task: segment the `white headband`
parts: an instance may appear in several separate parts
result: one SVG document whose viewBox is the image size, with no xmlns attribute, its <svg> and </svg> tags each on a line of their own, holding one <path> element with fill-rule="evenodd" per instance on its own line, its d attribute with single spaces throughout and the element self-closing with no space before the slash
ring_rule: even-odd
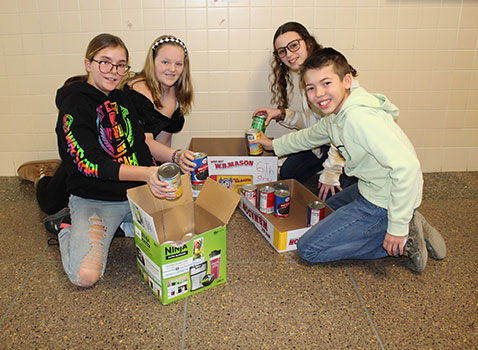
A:
<svg viewBox="0 0 478 350">
<path fill-rule="evenodd" d="M 156 41 L 152 47 L 152 51 L 154 52 L 158 46 L 164 43 L 176 43 L 182 46 L 184 50 L 186 57 L 188 52 L 185 44 L 179 39 L 172 37 L 166 37 Z"/>
</svg>

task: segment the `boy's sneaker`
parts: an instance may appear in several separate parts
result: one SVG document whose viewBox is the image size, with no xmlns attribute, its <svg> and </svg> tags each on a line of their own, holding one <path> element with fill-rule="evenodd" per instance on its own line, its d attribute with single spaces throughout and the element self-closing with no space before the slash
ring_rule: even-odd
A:
<svg viewBox="0 0 478 350">
<path fill-rule="evenodd" d="M 416 211 L 415 216 L 423 229 L 424 238 L 428 252 L 433 259 L 440 260 L 444 259 L 446 255 L 446 244 L 441 234 L 433 227 L 428 223 L 422 214 Z"/>
<path fill-rule="evenodd" d="M 407 264 L 408 268 L 415 272 L 420 273 L 424 270 L 427 261 L 428 255 L 423 232 L 422 226 L 415 214 L 409 224 L 409 234 L 408 239 L 405 246 L 404 252 L 406 256 L 408 256 L 409 260 Z"/>
<path fill-rule="evenodd" d="M 58 235 L 60 231 L 64 226 L 65 225 L 70 225 L 71 223 L 70 212 L 68 207 L 66 207 L 56 213 L 46 217 L 43 221 L 45 227 L 47 231 L 55 235 Z"/>
</svg>

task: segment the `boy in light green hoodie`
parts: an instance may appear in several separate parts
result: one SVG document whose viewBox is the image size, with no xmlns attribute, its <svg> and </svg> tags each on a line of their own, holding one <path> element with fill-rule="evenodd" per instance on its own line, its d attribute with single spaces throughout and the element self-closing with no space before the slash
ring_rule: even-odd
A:
<svg viewBox="0 0 478 350">
<path fill-rule="evenodd" d="M 335 261 L 345 259 L 374 259 L 389 256 L 405 255 L 409 258 L 408 267 L 415 272 L 422 272 L 425 267 L 428 255 L 427 248 L 434 259 L 444 259 L 446 252 L 445 242 L 438 231 L 431 227 L 421 215 L 415 211 L 421 202 L 423 180 L 420 166 L 413 145 L 395 121 L 400 111 L 383 95 L 367 93 L 362 87 L 351 88 L 353 78 L 347 61 L 343 55 L 331 48 L 324 48 L 304 62 L 301 71 L 301 80 L 305 87 L 309 102 L 322 110 L 327 116 L 312 127 L 271 140 L 262 135 L 260 142 L 266 150 L 274 150 L 278 156 L 310 149 L 330 142 L 335 145 L 345 159 L 344 171 L 349 176 L 354 176 L 359 179 L 358 184 L 348 187 L 329 199 L 326 203 L 336 211 L 311 228 L 298 242 L 298 253 L 305 260 L 312 262 Z"/>
</svg>

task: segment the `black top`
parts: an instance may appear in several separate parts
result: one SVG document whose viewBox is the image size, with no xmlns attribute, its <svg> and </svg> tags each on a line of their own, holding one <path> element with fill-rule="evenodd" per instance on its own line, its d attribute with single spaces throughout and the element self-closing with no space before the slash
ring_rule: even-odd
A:
<svg viewBox="0 0 478 350">
<path fill-rule="evenodd" d="M 148 131 L 139 118 L 140 114 L 137 107 L 130 95 L 120 90 L 113 90 L 108 96 L 91 85 L 85 82 L 78 82 L 62 87 L 57 91 L 56 102 L 59 112 L 56 129 L 59 152 L 67 173 L 67 189 L 68 193 L 85 198 L 109 201 L 121 201 L 126 200 L 126 189 L 142 184 L 139 182 L 119 181 L 119 168 L 122 163 L 132 165 L 151 166 L 156 164 L 145 142 L 144 132 Z"/>
<path fill-rule="evenodd" d="M 131 95 L 140 110 L 145 127 L 151 132 L 155 138 L 162 130 L 171 133 L 176 133 L 182 130 L 185 121 L 184 116 L 181 112 L 179 105 L 175 110 L 171 118 L 164 115 L 157 110 L 152 102 L 147 97 L 131 88 L 126 84 L 123 89 L 123 90 Z"/>
</svg>

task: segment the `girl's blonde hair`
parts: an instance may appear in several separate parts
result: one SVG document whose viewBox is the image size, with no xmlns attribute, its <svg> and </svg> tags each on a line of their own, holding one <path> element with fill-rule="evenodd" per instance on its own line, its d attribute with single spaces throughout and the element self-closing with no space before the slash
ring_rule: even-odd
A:
<svg viewBox="0 0 478 350">
<path fill-rule="evenodd" d="M 126 76 L 121 85 L 123 86 L 127 83 L 143 80 L 150 91 L 152 95 L 155 107 L 159 109 L 163 107 L 161 103 L 161 87 L 155 76 L 154 61 L 160 48 L 164 45 L 172 45 L 177 46 L 184 50 L 184 64 L 183 71 L 177 82 L 175 84 L 176 97 L 180 107 L 182 114 L 187 115 L 191 110 L 193 95 L 193 89 L 191 79 L 189 57 L 186 45 L 179 39 L 171 35 L 163 35 L 156 39 L 151 45 L 147 53 L 143 69 L 138 73 L 134 73 Z"/>
<path fill-rule="evenodd" d="M 89 43 L 86 50 L 85 58 L 92 61 L 97 53 L 102 50 L 109 47 L 113 48 L 120 47 L 125 50 L 127 65 L 129 62 L 129 53 L 127 48 L 122 39 L 114 35 L 106 33 L 102 33 L 94 37 Z M 74 76 L 69 78 L 65 81 L 64 85 L 69 85 L 77 81 L 86 82 L 88 78 L 87 74 L 83 75 Z"/>
</svg>

